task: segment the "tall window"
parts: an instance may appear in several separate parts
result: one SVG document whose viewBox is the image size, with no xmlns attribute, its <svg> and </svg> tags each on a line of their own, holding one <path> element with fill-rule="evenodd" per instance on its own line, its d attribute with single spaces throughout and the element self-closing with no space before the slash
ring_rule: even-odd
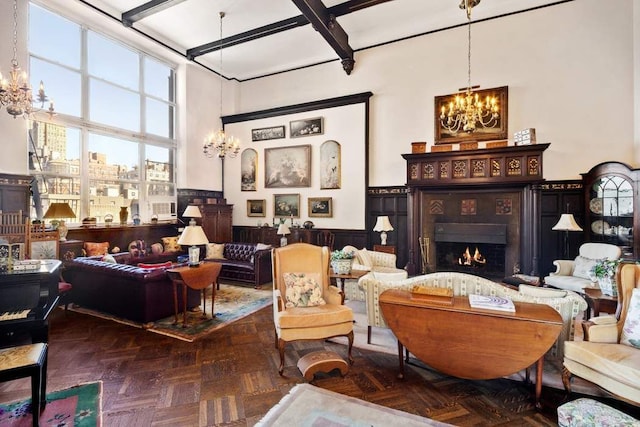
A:
<svg viewBox="0 0 640 427">
<path fill-rule="evenodd" d="M 33 218 L 41 218 L 51 202 L 67 201 L 77 215 L 69 222 L 80 222 L 83 217 L 94 217 L 100 224 L 108 214 L 117 219 L 121 206 L 127 206 L 131 216 L 138 214 L 145 221 L 155 217 L 165 219 L 174 215 L 176 198 L 174 164 L 176 147 L 175 132 L 175 71 L 171 66 L 115 40 L 56 14 L 34 3 L 30 3 L 29 32 L 30 69 L 32 87 L 38 87 L 40 80 L 45 80 L 47 93 L 54 104 L 57 115 L 50 121 L 42 119 L 31 122 L 29 137 L 29 170 L 38 183 L 33 195 Z"/>
</svg>

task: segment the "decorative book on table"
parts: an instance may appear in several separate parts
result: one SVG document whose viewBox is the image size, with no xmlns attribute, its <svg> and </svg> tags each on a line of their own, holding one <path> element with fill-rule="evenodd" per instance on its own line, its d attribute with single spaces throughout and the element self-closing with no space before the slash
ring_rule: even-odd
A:
<svg viewBox="0 0 640 427">
<path fill-rule="evenodd" d="M 473 294 L 469 294 L 469 301 L 471 308 L 477 308 L 502 311 L 515 312 L 515 307 L 513 302 L 510 298 L 506 297 L 492 296 L 488 296 Z"/>
</svg>

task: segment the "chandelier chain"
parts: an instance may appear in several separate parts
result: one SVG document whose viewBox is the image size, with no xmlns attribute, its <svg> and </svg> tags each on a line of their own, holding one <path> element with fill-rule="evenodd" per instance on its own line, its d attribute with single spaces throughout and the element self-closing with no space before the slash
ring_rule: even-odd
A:
<svg viewBox="0 0 640 427">
<path fill-rule="evenodd" d="M 469 93 L 471 90 L 471 10 L 469 6 L 468 7 L 467 17 L 468 19 L 468 84 L 467 88 Z"/>
<path fill-rule="evenodd" d="M 17 65 L 17 0 L 14 0 L 13 17 L 14 22 L 13 37 L 13 54 L 12 65 Z"/>
</svg>

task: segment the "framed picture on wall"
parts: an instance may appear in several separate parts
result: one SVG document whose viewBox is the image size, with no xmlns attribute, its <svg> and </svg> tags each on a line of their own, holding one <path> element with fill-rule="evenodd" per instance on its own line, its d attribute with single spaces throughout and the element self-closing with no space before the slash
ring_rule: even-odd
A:
<svg viewBox="0 0 640 427">
<path fill-rule="evenodd" d="M 332 197 L 323 197 L 321 198 L 308 198 L 308 213 L 309 217 L 333 217 L 332 206 Z"/>
<path fill-rule="evenodd" d="M 468 133 L 454 120 L 449 124 L 448 113 L 449 107 L 451 103 L 455 103 L 455 96 L 465 94 L 463 93 L 454 94 L 435 97 L 434 116 L 435 144 L 442 144 L 455 143 L 469 141 L 486 141 L 507 139 L 508 135 L 507 122 L 508 124 L 508 86 L 494 88 L 481 90 L 477 88 L 474 92 L 478 95 L 479 99 L 484 101 L 488 97 L 496 98 L 499 111 L 499 117 L 494 122 L 490 117 L 485 119 L 485 123 L 489 122 L 487 127 L 483 126 L 480 122 L 476 122 L 476 126 L 475 131 Z M 444 119 L 440 118 L 443 113 Z"/>
<path fill-rule="evenodd" d="M 323 117 L 313 118 L 300 120 L 290 121 L 290 138 L 309 136 L 323 134 Z"/>
<path fill-rule="evenodd" d="M 274 194 L 274 217 L 290 217 L 299 218 L 300 214 L 300 194 Z"/>
<path fill-rule="evenodd" d="M 252 137 L 252 141 L 259 141 L 285 138 L 285 126 L 284 125 L 278 126 L 264 128 L 254 129 L 251 130 Z"/>
<path fill-rule="evenodd" d="M 320 147 L 320 189 L 337 189 L 341 188 L 341 147 L 339 143 L 332 140 L 327 140 Z"/>
<path fill-rule="evenodd" d="M 258 156 L 256 150 L 249 148 L 243 151 L 241 155 L 241 191 L 256 191 L 256 186 L 257 166 Z"/>
<path fill-rule="evenodd" d="M 310 187 L 311 181 L 311 145 L 300 145 L 287 147 L 269 148 L 265 149 L 265 188 L 281 188 L 304 187 Z"/>
<path fill-rule="evenodd" d="M 258 200 L 247 200 L 247 217 L 266 217 L 266 199 L 260 199 Z"/>
</svg>

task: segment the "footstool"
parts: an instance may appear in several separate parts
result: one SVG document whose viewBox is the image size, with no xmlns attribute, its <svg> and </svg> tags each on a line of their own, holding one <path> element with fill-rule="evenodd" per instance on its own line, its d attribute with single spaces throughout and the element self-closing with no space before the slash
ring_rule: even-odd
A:
<svg viewBox="0 0 640 427">
<path fill-rule="evenodd" d="M 561 427 L 578 427 L 591 426 L 606 427 L 639 426 L 640 422 L 632 417 L 620 411 L 600 402 L 587 398 L 580 398 L 564 404 L 558 407 L 557 411 L 558 417 L 558 425 Z"/>
<path fill-rule="evenodd" d="M 332 351 L 317 351 L 305 355 L 298 361 L 297 366 L 307 381 L 313 380 L 314 376 L 317 372 L 321 372 L 328 373 L 335 369 L 339 369 L 342 376 L 346 375 L 348 371 L 348 363 L 344 360 L 336 353 Z"/>
</svg>

